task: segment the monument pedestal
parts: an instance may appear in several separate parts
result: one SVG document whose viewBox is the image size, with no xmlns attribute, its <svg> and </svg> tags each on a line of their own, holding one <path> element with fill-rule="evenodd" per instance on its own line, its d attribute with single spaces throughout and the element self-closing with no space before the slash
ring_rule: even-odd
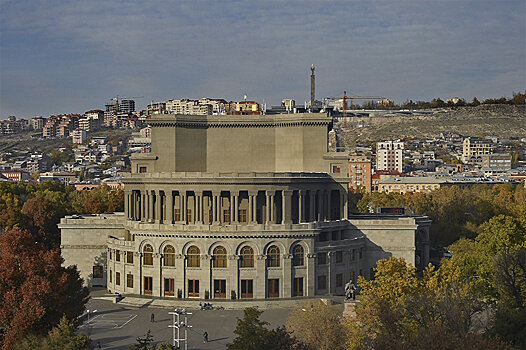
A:
<svg viewBox="0 0 526 350">
<path fill-rule="evenodd" d="M 356 319 L 356 316 L 355 307 L 360 303 L 356 300 L 350 300 L 344 302 L 344 306 L 343 317 L 346 318 Z"/>
</svg>

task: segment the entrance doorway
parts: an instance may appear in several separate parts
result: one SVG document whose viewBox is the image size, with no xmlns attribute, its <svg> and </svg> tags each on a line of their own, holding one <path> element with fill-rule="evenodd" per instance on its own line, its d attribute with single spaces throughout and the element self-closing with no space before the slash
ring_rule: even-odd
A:
<svg viewBox="0 0 526 350">
<path fill-rule="evenodd" d="M 268 279 L 268 297 L 271 298 L 279 298 L 279 279 Z"/>
<path fill-rule="evenodd" d="M 188 297 L 199 297 L 199 280 L 195 279 L 196 280 L 188 280 Z"/>
<path fill-rule="evenodd" d="M 153 281 L 152 277 L 145 276 L 144 279 L 144 294 L 151 295 L 152 293 L 152 285 Z"/>
<path fill-rule="evenodd" d="M 214 298 L 223 299 L 227 298 L 226 297 L 226 280 L 222 279 L 215 279 L 214 282 Z"/>
<path fill-rule="evenodd" d="M 164 295 L 167 296 L 174 296 L 174 279 L 172 278 L 165 278 L 164 281 Z"/>
<path fill-rule="evenodd" d="M 303 296 L 303 278 L 301 277 L 299 278 L 294 278 L 293 287 L 293 296 Z"/>
<path fill-rule="evenodd" d="M 241 297 L 242 299 L 249 298 L 253 298 L 253 280 L 251 279 L 249 280 L 241 280 Z"/>
</svg>

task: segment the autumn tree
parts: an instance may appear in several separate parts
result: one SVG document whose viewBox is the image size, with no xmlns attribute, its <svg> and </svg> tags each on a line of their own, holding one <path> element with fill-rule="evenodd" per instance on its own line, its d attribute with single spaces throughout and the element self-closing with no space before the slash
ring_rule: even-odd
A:
<svg viewBox="0 0 526 350">
<path fill-rule="evenodd" d="M 313 302 L 309 300 L 302 308 L 294 309 L 289 315 L 287 322 L 287 328 L 295 338 L 313 349 L 322 350 L 334 350 L 343 349 L 345 339 L 343 326 L 340 319 L 341 313 L 336 309 L 320 301 Z"/>
<path fill-rule="evenodd" d="M 356 309 L 356 320 L 348 320 L 347 325 L 349 327 L 347 349 L 457 349 L 461 348 L 470 349 L 507 349 L 506 345 L 493 340 L 488 341 L 480 334 L 471 331 L 473 326 L 473 316 L 481 310 L 482 304 L 475 296 L 469 284 L 463 278 L 459 268 L 452 265 L 446 265 L 437 270 L 430 266 L 424 271 L 423 276 L 419 277 L 414 267 L 406 264 L 404 259 L 392 258 L 378 261 L 374 280 L 368 281 L 360 276 L 358 284 L 362 288 L 360 302 Z"/>
<path fill-rule="evenodd" d="M 63 261 L 58 250 L 46 250 L 42 244 L 37 243 L 29 232 L 18 229 L 14 229 L 0 235 L 0 301 L 0 325 L 5 328 L 5 332 L 0 335 L 0 345 L 4 349 L 12 349 L 17 341 L 29 334 L 44 335 L 54 326 L 58 324 L 64 314 L 68 319 L 74 320 L 83 313 L 85 304 L 89 297 L 88 289 L 84 287 L 76 267 L 62 268 Z"/>
</svg>

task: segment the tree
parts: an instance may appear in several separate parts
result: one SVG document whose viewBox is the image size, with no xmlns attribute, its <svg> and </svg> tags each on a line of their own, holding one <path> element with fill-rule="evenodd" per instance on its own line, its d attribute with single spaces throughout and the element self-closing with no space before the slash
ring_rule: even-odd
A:
<svg viewBox="0 0 526 350">
<path fill-rule="evenodd" d="M 52 329 L 46 337 L 40 338 L 33 335 L 29 336 L 17 346 L 17 350 L 31 350 L 35 349 L 50 350 L 85 350 L 90 349 L 90 342 L 87 336 L 77 334 L 75 325 L 64 316 L 63 316 L 57 326 Z"/>
<path fill-rule="evenodd" d="M 232 343 L 227 345 L 227 350 L 309 350 L 310 348 L 296 339 L 282 327 L 270 330 L 265 327 L 269 324 L 258 318 L 263 313 L 256 308 L 253 307 L 244 309 L 244 315 L 243 319 L 237 318 L 237 326 L 234 332 L 237 336 Z"/>
<path fill-rule="evenodd" d="M 424 271 L 422 278 L 418 276 L 414 267 L 406 264 L 403 259 L 392 258 L 378 261 L 374 280 L 368 281 L 360 276 L 358 284 L 362 288 L 360 301 L 360 305 L 356 307 L 357 320 L 347 320 L 347 327 L 349 327 L 347 349 L 354 349 L 448 349 L 464 348 L 471 349 L 489 348 L 506 349 L 507 346 L 496 341 L 488 341 L 480 334 L 471 331 L 473 326 L 473 316 L 481 310 L 481 303 L 475 296 L 469 284 L 463 278 L 459 268 L 451 264 L 445 264 L 437 271 L 431 266 Z"/>
<path fill-rule="evenodd" d="M 22 208 L 22 212 L 26 217 L 28 229 L 39 243 L 43 243 L 48 249 L 58 248 L 60 241 L 60 233 L 57 224 L 59 223 L 61 215 L 57 210 L 51 201 L 46 198 L 40 197 L 34 197 L 26 202 Z"/>
<path fill-rule="evenodd" d="M 289 315 L 287 322 L 287 328 L 295 338 L 313 349 L 322 350 L 334 350 L 343 349 L 344 341 L 344 329 L 338 311 L 320 301 L 314 302 L 310 301 L 301 308 L 293 310 Z"/>
<path fill-rule="evenodd" d="M 0 334 L 0 345 L 5 349 L 11 349 L 17 341 L 30 333 L 37 335 L 44 335 L 54 326 L 59 323 L 60 319 L 64 314 L 69 320 L 74 320 L 83 313 L 85 304 L 89 298 L 89 290 L 83 284 L 76 267 L 62 267 L 63 260 L 58 250 L 47 251 L 41 244 L 37 243 L 29 232 L 18 229 L 14 229 L 0 236 L 0 290 L 0 325 L 6 328 L 5 334 Z"/>
</svg>

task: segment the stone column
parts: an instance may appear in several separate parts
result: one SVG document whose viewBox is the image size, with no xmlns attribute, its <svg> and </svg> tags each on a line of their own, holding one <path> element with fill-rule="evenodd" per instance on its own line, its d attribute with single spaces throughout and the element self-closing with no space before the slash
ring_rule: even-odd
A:
<svg viewBox="0 0 526 350">
<path fill-rule="evenodd" d="M 322 221 L 324 220 L 323 211 L 323 197 L 322 190 L 319 190 L 317 193 L 317 200 L 318 206 L 317 215 L 317 219 L 318 221 Z"/>
<path fill-rule="evenodd" d="M 293 191 L 289 190 L 283 190 L 282 193 L 282 224 L 288 224 L 292 223 L 292 197 Z"/>
<path fill-rule="evenodd" d="M 270 204 L 269 202 L 270 212 L 270 222 L 274 224 L 275 222 L 276 224 L 276 209 L 278 208 L 275 208 L 275 193 L 272 193 L 269 198 L 270 198 Z"/>
<path fill-rule="evenodd" d="M 162 206 L 161 191 L 157 190 L 155 190 L 156 199 L 155 212 L 155 222 L 157 223 L 161 223 L 161 214 Z"/>
<path fill-rule="evenodd" d="M 282 280 L 280 284 L 280 298 L 289 298 L 293 296 L 292 273 L 292 254 L 287 253 L 283 254 Z"/>
<path fill-rule="evenodd" d="M 331 205 L 331 192 L 333 192 L 329 189 L 326 193 L 327 203 L 327 219 L 329 222 L 332 218 L 331 211 L 332 210 Z"/>
<path fill-rule="evenodd" d="M 249 198 L 249 223 L 254 225 L 257 221 L 256 213 L 257 201 L 257 191 L 250 191 L 248 192 Z"/>
<path fill-rule="evenodd" d="M 154 195 L 155 191 L 150 191 L 149 196 L 149 220 L 150 222 L 154 222 L 155 219 L 154 214 Z"/>
<path fill-rule="evenodd" d="M 316 254 L 310 253 L 306 255 L 307 274 L 306 278 L 307 278 L 305 285 L 306 291 L 305 296 L 314 296 L 315 294 L 316 283 L 315 278 L 315 271 L 316 265 L 315 267 L 316 259 Z"/>
<path fill-rule="evenodd" d="M 196 190 L 195 195 L 195 217 L 195 222 L 196 224 L 201 222 L 201 196 Z"/>
<path fill-rule="evenodd" d="M 130 218 L 129 201 L 130 201 L 129 196 L 129 192 L 125 191 L 124 212 L 125 210 L 126 218 Z"/>
<path fill-rule="evenodd" d="M 305 208 L 305 191 L 301 190 L 299 191 L 298 192 L 298 223 L 300 223 L 306 221 L 305 218 L 305 212 L 304 214 Z"/>
<path fill-rule="evenodd" d="M 234 221 L 235 203 L 235 196 L 233 193 L 233 191 L 230 191 L 230 195 L 229 199 L 230 201 L 229 205 L 230 209 L 230 220 L 229 224 L 233 224 L 235 220 Z"/>
<path fill-rule="evenodd" d="M 141 221 L 146 221 L 147 219 L 147 194 L 143 193 L 142 194 L 142 212 L 142 216 Z"/>
<path fill-rule="evenodd" d="M 169 199 L 168 197 L 169 205 L 168 224 L 173 224 L 174 222 L 174 205 L 175 203 L 173 190 L 172 192 L 171 190 L 167 193 L 169 193 Z"/>
<path fill-rule="evenodd" d="M 316 221 L 315 212 L 315 192 L 314 194 L 312 190 L 309 190 L 309 205 L 310 203 L 309 212 L 309 221 L 312 222 Z"/>
<path fill-rule="evenodd" d="M 187 198 L 186 191 L 182 191 L 179 193 L 181 193 L 180 197 L 181 199 L 181 220 L 183 224 L 186 224 L 187 222 Z"/>
<path fill-rule="evenodd" d="M 269 224 L 270 222 L 270 195 L 269 191 L 266 191 L 266 214 L 265 220 L 266 224 Z"/>
<path fill-rule="evenodd" d="M 266 283 L 266 255 L 255 255 L 255 267 L 256 269 L 254 281 L 254 298 L 259 299 L 265 299 L 266 297 L 267 286 Z"/>
<path fill-rule="evenodd" d="M 213 220 L 213 224 L 219 224 L 218 215 L 218 196 L 217 192 L 213 192 L 212 195 L 212 206 Z"/>
<path fill-rule="evenodd" d="M 239 192 L 233 196 L 234 198 L 234 224 L 238 224 L 239 222 Z"/>
</svg>

